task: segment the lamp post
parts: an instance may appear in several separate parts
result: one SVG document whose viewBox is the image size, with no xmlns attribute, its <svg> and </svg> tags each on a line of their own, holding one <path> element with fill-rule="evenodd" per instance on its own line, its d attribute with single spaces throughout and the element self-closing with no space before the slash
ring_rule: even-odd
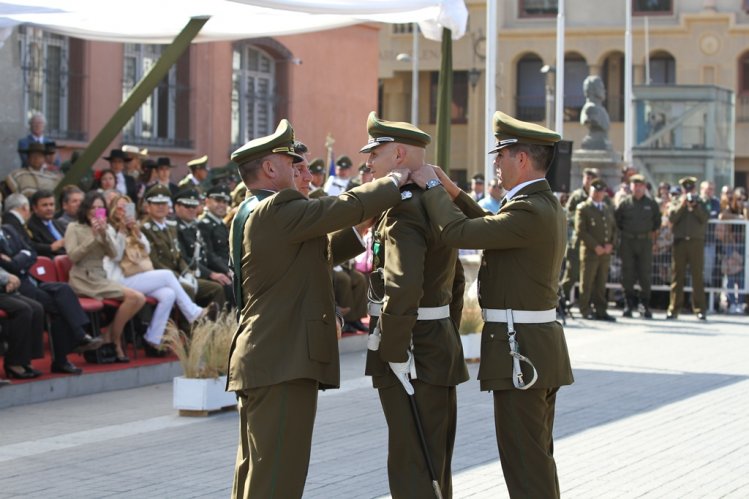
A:
<svg viewBox="0 0 749 499">
<path fill-rule="evenodd" d="M 418 113 L 419 91 L 418 85 L 419 83 L 419 30 L 418 23 L 413 23 L 412 31 L 413 31 L 412 54 L 401 53 L 396 56 L 396 60 L 400 62 L 412 62 L 412 80 L 411 103 L 411 122 L 414 126 L 418 126 Z"/>
</svg>

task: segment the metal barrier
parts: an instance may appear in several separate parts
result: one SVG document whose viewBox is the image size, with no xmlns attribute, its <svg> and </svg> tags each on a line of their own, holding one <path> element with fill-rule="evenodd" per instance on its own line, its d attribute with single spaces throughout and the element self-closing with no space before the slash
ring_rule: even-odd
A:
<svg viewBox="0 0 749 499">
<path fill-rule="evenodd" d="M 704 277 L 705 283 L 705 290 L 709 295 L 709 309 L 714 312 L 716 305 L 716 299 L 724 295 L 729 306 L 735 303 L 742 304 L 745 300 L 745 295 L 749 293 L 749 266 L 745 265 L 749 257 L 749 220 L 709 220 L 705 241 Z M 670 226 L 664 225 L 660 230 L 654 246 L 652 270 L 652 290 L 669 291 L 671 279 L 671 254 L 673 241 Z M 618 255 L 618 246 L 611 258 L 607 287 L 613 289 L 621 289 L 621 260 Z M 684 291 L 692 292 L 690 271 L 688 268 Z"/>
</svg>

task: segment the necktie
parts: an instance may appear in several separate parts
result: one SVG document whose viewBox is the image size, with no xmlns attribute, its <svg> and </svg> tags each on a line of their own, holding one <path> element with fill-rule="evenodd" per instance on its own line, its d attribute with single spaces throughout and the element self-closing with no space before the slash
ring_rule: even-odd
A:
<svg viewBox="0 0 749 499">
<path fill-rule="evenodd" d="M 51 220 L 49 220 L 45 222 L 46 227 L 47 225 L 48 230 L 55 239 L 56 241 L 62 239 L 62 235 L 59 232 L 54 225 Z"/>
</svg>

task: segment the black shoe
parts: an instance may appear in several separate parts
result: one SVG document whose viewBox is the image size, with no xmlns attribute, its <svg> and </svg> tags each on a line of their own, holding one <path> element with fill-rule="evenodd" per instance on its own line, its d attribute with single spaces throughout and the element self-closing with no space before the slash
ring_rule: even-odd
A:
<svg viewBox="0 0 749 499">
<path fill-rule="evenodd" d="M 616 322 L 615 318 L 609 315 L 604 313 L 603 315 L 596 316 L 595 319 L 601 321 L 612 322 Z"/>
<path fill-rule="evenodd" d="M 341 331 L 343 333 L 351 333 L 353 334 L 358 332 L 357 328 L 353 326 L 354 325 L 350 322 L 345 322 L 343 327 Z"/>
<path fill-rule="evenodd" d="M 23 367 L 26 373 L 31 373 L 38 377 L 39 375 L 40 377 L 43 373 L 40 371 L 35 369 L 31 366 L 29 365 L 23 366 Z"/>
<path fill-rule="evenodd" d="M 706 315 L 703 313 L 701 312 L 697 314 L 697 318 L 702 321 L 706 321 Z"/>
<path fill-rule="evenodd" d="M 119 357 L 120 356 L 116 356 L 114 362 L 117 363 L 129 363 L 130 361 L 129 357 L 125 356 Z"/>
<path fill-rule="evenodd" d="M 652 319 L 653 316 L 651 311 L 650 311 L 648 307 L 644 307 L 642 312 L 641 314 L 643 318 L 648 319 Z"/>
<path fill-rule="evenodd" d="M 666 319 L 669 320 L 673 320 L 677 319 L 677 315 L 671 312 L 668 312 L 666 316 Z"/>
<path fill-rule="evenodd" d="M 4 379 L 0 379 L 0 388 L 7 386 L 12 384 L 10 380 Z"/>
<path fill-rule="evenodd" d="M 51 372 L 54 373 L 80 375 L 83 371 L 68 361 L 63 364 L 52 363 L 51 368 Z"/>
<path fill-rule="evenodd" d="M 155 345 L 145 340 L 143 346 L 146 357 L 152 357 L 159 358 L 164 357 L 168 354 L 168 350 L 160 346 L 162 345 Z"/>
<path fill-rule="evenodd" d="M 6 377 L 10 379 L 31 379 L 40 376 L 26 371 L 19 372 L 9 368 L 7 365 L 5 368 Z"/>
<path fill-rule="evenodd" d="M 356 321 L 350 322 L 350 325 L 359 331 L 368 332 L 368 327 L 364 325 L 361 321 L 362 320 L 358 320 Z"/>
<path fill-rule="evenodd" d="M 88 334 L 84 334 L 84 335 L 75 347 L 74 352 L 79 353 L 90 350 L 94 350 L 100 347 L 104 342 L 101 337 L 94 338 Z"/>
<path fill-rule="evenodd" d="M 626 308 L 623 310 L 622 317 L 628 318 L 632 318 L 633 314 L 631 309 L 630 308 Z"/>
</svg>

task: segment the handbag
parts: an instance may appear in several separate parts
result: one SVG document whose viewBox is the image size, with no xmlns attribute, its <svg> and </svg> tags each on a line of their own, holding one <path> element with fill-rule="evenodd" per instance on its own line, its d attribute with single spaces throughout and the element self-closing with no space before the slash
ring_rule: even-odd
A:
<svg viewBox="0 0 749 499">
<path fill-rule="evenodd" d="M 154 267 L 148 254 L 145 250 L 145 246 L 134 236 L 127 236 L 126 243 L 123 256 L 120 265 L 124 276 L 127 277 L 144 272 L 154 270 Z"/>
</svg>

